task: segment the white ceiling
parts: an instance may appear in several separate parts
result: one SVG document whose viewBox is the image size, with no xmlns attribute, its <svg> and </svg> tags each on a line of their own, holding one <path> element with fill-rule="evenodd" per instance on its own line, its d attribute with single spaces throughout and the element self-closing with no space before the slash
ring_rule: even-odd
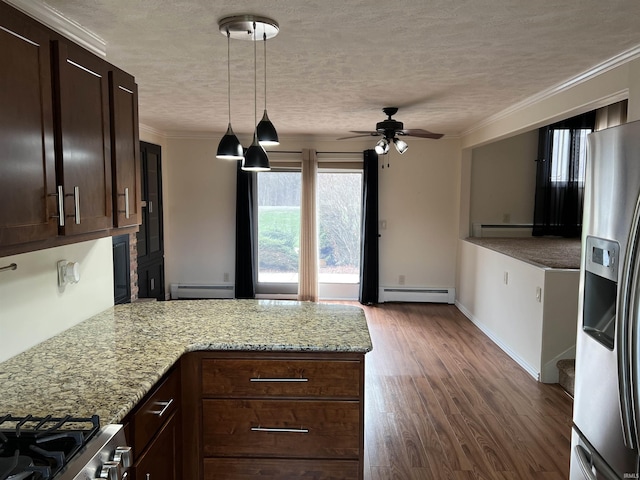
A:
<svg viewBox="0 0 640 480">
<path fill-rule="evenodd" d="M 280 34 L 267 42 L 268 112 L 280 135 L 299 134 L 347 135 L 349 130 L 370 130 L 383 119 L 382 106 L 401 106 L 396 118 L 405 123 L 405 128 L 420 128 L 451 135 L 459 135 L 493 114 L 590 69 L 620 53 L 640 45 L 640 1 L 632 0 L 309 0 L 46 0 L 46 4 L 105 40 L 108 61 L 135 75 L 139 86 L 140 122 L 163 132 L 224 132 L 227 124 L 227 42 L 216 26 L 220 17 L 248 13 L 273 17 L 280 25 Z M 237 134 L 248 135 L 253 131 L 253 42 L 231 40 L 232 125 Z M 263 43 L 258 43 L 258 117 L 263 110 Z"/>
</svg>

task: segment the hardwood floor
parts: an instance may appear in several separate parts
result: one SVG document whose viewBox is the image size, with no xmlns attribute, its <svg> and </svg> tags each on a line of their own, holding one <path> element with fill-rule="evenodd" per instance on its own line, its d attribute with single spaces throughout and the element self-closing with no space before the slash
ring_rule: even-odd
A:
<svg viewBox="0 0 640 480">
<path fill-rule="evenodd" d="M 528 479 L 561 480 L 568 478 L 572 406 L 571 400 L 559 386 L 542 384 L 535 381 L 453 306 L 438 304 L 384 304 L 365 308 L 374 348 L 366 357 L 365 458 L 365 480 L 411 479 L 443 479 L 462 480 L 479 479 L 524 480 Z"/>
</svg>

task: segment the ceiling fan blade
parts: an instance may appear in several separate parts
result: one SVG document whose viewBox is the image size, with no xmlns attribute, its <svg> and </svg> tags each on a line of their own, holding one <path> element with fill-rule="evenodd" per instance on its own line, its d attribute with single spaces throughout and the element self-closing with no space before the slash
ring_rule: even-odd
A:
<svg viewBox="0 0 640 480">
<path fill-rule="evenodd" d="M 422 129 L 406 129 L 395 132 L 401 136 L 402 135 L 434 139 L 438 139 L 444 136 L 444 134 L 437 133 L 433 133 Z"/>
<path fill-rule="evenodd" d="M 380 133 L 376 132 L 366 131 L 350 131 L 353 133 L 357 133 L 358 135 L 349 136 L 345 137 L 338 138 L 337 140 L 341 140 L 354 138 L 372 136 L 380 136 Z"/>
</svg>

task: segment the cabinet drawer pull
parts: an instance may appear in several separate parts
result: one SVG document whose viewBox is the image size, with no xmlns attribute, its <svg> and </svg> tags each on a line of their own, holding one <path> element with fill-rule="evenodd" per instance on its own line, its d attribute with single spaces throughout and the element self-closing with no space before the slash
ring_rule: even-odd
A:
<svg viewBox="0 0 640 480">
<path fill-rule="evenodd" d="M 289 428 L 280 428 L 258 427 L 251 427 L 251 431 L 258 432 L 265 432 L 288 433 L 309 433 L 309 429 L 299 428 L 301 429 Z"/>
<path fill-rule="evenodd" d="M 173 397 L 168 401 L 156 402 L 156 405 L 164 407 L 160 410 L 152 411 L 148 412 L 154 414 L 159 416 L 157 417 L 162 417 L 164 414 L 172 404 L 174 401 Z"/>
<path fill-rule="evenodd" d="M 306 378 L 250 378 L 250 382 L 287 382 L 291 383 L 304 382 L 310 381 Z"/>
</svg>

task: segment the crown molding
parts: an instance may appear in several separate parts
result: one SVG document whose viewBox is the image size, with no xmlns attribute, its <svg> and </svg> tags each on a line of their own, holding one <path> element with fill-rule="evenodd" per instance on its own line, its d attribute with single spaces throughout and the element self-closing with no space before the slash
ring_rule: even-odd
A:
<svg viewBox="0 0 640 480">
<path fill-rule="evenodd" d="M 19 10 L 94 53 L 102 57 L 106 57 L 106 41 L 101 38 L 97 35 L 76 22 L 65 16 L 57 10 L 43 2 L 31 0 L 5 0 Z"/>
<path fill-rule="evenodd" d="M 145 133 L 154 136 L 158 136 L 163 138 L 167 137 L 166 133 L 162 131 L 148 125 L 140 123 L 139 126 L 139 132 L 141 133 Z"/>
<path fill-rule="evenodd" d="M 535 104 L 552 97 L 560 93 L 567 91 L 576 86 L 623 65 L 640 57 L 640 44 L 615 56 L 567 80 L 542 91 L 523 100 L 487 118 L 461 133 L 462 138 L 463 137 L 527 108 Z M 617 98 L 616 102 L 625 98 L 619 95 L 615 95 L 607 99 Z"/>
</svg>

